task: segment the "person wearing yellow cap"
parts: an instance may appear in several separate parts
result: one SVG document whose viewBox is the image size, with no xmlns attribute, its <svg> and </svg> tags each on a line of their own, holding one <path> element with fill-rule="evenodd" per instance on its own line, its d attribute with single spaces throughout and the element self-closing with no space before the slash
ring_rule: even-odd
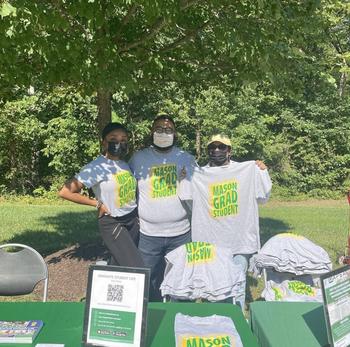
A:
<svg viewBox="0 0 350 347">
<path fill-rule="evenodd" d="M 192 241 L 208 242 L 223 247 L 229 247 L 232 252 L 234 263 L 240 265 L 245 274 L 247 270 L 249 257 L 260 249 L 259 223 L 258 204 L 268 201 L 272 185 L 266 166 L 262 161 L 251 161 L 237 162 L 231 160 L 231 140 L 224 134 L 214 134 L 207 143 L 208 156 L 209 160 L 208 164 L 200 168 L 195 168 L 192 176 L 190 185 L 181 183 L 180 190 L 180 198 L 185 201 L 192 200 L 192 220 L 191 224 L 192 236 Z M 244 280 L 235 299 L 243 310 L 245 303 L 245 290 L 246 284 Z"/>
<path fill-rule="evenodd" d="M 231 147 L 232 147 L 230 139 L 226 135 L 220 134 L 216 134 L 211 137 L 207 144 L 209 163 L 210 166 L 219 166 L 223 165 L 228 164 L 230 159 L 231 153 Z M 256 163 L 260 169 L 264 170 L 268 168 L 266 166 L 261 160 L 256 160 Z"/>
<path fill-rule="evenodd" d="M 230 159 L 231 141 L 230 140 L 227 136 L 220 134 L 216 135 L 213 135 L 210 139 L 207 145 L 208 150 L 209 162 L 210 166 L 219 166 L 228 164 L 228 163 Z"/>
</svg>

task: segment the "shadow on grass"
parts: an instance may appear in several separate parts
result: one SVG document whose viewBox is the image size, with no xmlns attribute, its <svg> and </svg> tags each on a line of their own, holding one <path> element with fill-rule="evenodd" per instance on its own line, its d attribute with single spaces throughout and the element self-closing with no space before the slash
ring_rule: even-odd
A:
<svg viewBox="0 0 350 347">
<path fill-rule="evenodd" d="M 102 242 L 98 230 L 96 214 L 90 211 L 84 212 L 63 212 L 53 216 L 49 216 L 41 218 L 40 222 L 49 227 L 45 228 L 31 229 L 25 230 L 20 234 L 16 234 L 11 238 L 7 239 L 6 242 L 11 243 L 20 243 L 28 245 L 34 248 L 45 257 L 45 256 L 74 245 L 78 245 L 73 249 L 67 250 L 64 255 L 65 257 L 82 259 L 86 260 L 90 259 L 94 259 L 103 251 Z"/>
<path fill-rule="evenodd" d="M 289 231 L 291 229 L 290 225 L 287 224 L 281 220 L 269 218 L 260 218 L 259 223 L 260 221 L 260 231 L 261 245 L 262 245 L 272 237 L 280 233 L 284 233 Z"/>
<path fill-rule="evenodd" d="M 3 241 L 10 243 L 22 243 L 30 246 L 34 248 L 45 257 L 60 250 L 63 250 L 74 245 L 78 245 L 62 254 L 66 258 L 74 258 L 88 260 L 93 260 L 105 256 L 105 247 L 102 246 L 102 241 L 99 234 L 95 211 L 87 211 L 85 212 L 63 212 L 53 216 L 49 216 L 41 218 L 40 223 L 48 226 L 47 228 L 29 229 L 25 230 L 20 234 L 16 234 L 11 238 Z M 290 227 L 282 221 L 269 218 L 260 218 L 260 226 L 261 242 L 263 244 L 271 237 L 279 233 L 288 231 Z M 54 257 L 49 261 L 55 262 Z"/>
</svg>

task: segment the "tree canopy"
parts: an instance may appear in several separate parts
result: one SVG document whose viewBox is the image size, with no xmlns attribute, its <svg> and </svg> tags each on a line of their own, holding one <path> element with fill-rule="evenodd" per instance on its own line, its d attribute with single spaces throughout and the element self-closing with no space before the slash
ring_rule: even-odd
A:
<svg viewBox="0 0 350 347">
<path fill-rule="evenodd" d="M 349 187 L 350 163 L 350 100 L 348 91 L 350 63 L 349 1 L 285 0 L 133 0 L 5 0 L 0 3 L 0 168 L 0 193 L 18 192 L 40 194 L 49 189 L 56 193 L 57 186 L 99 153 L 98 132 L 111 118 L 126 123 L 131 131 L 130 143 L 133 151 L 148 144 L 150 123 L 159 109 L 171 113 L 176 117 L 180 146 L 196 155 L 201 164 L 206 162 L 206 140 L 213 131 L 225 132 L 233 142 L 235 160 L 262 159 L 268 164 L 276 186 L 287 194 L 302 192 L 315 196 L 330 196 Z M 35 90 L 34 96 L 26 92 L 29 87 Z"/>
<path fill-rule="evenodd" d="M 279 83 L 285 75 L 292 76 L 293 70 L 301 60 L 306 62 L 309 58 L 302 49 L 320 27 L 315 11 L 319 2 L 315 0 L 242 0 L 238 1 L 224 0 L 53 0 L 44 1 L 20 0 L 7 0 L 0 5 L 0 14 L 2 18 L 0 25 L 0 44 L 1 88 L 7 92 L 15 86 L 33 86 L 38 89 L 43 85 L 55 86 L 64 83 L 72 85 L 89 94 L 96 91 L 101 126 L 110 119 L 110 100 L 113 93 L 120 90 L 128 92 L 137 90 L 141 86 L 153 84 L 159 85 L 168 81 L 177 81 L 183 84 L 197 84 L 202 86 L 221 81 L 225 76 L 236 86 L 266 79 Z M 295 75 L 287 84 L 291 85 L 299 79 Z"/>
</svg>

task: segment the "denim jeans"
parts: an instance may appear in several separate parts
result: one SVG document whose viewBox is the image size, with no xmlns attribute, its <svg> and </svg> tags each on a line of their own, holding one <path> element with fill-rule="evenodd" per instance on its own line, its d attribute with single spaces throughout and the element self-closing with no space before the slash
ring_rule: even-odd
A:
<svg viewBox="0 0 350 347">
<path fill-rule="evenodd" d="M 246 273 L 248 268 L 249 260 L 251 256 L 250 254 L 238 254 L 233 256 L 233 260 L 234 264 L 239 265 L 240 265 L 245 275 L 245 278 L 240 287 L 238 295 L 235 298 L 235 302 L 241 307 L 242 311 L 243 311 L 245 307 L 246 287 Z"/>
<path fill-rule="evenodd" d="M 138 246 L 145 266 L 151 269 L 150 287 L 150 294 L 149 301 L 162 301 L 161 293 L 159 289 L 160 285 L 163 280 L 165 267 L 165 255 L 176 248 L 191 241 L 191 237 L 190 230 L 184 234 L 172 237 L 156 237 L 145 235 L 140 232 L 139 246 Z"/>
</svg>

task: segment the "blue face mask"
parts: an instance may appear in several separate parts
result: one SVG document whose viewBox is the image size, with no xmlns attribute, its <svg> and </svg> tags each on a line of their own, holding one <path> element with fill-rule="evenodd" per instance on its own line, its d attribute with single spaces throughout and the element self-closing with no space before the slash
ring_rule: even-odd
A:
<svg viewBox="0 0 350 347">
<path fill-rule="evenodd" d="M 110 141 L 109 143 L 108 141 L 108 146 L 107 151 L 110 155 L 114 156 L 121 157 L 125 156 L 128 152 L 128 144 L 124 142 L 119 143 L 119 142 Z"/>
</svg>

